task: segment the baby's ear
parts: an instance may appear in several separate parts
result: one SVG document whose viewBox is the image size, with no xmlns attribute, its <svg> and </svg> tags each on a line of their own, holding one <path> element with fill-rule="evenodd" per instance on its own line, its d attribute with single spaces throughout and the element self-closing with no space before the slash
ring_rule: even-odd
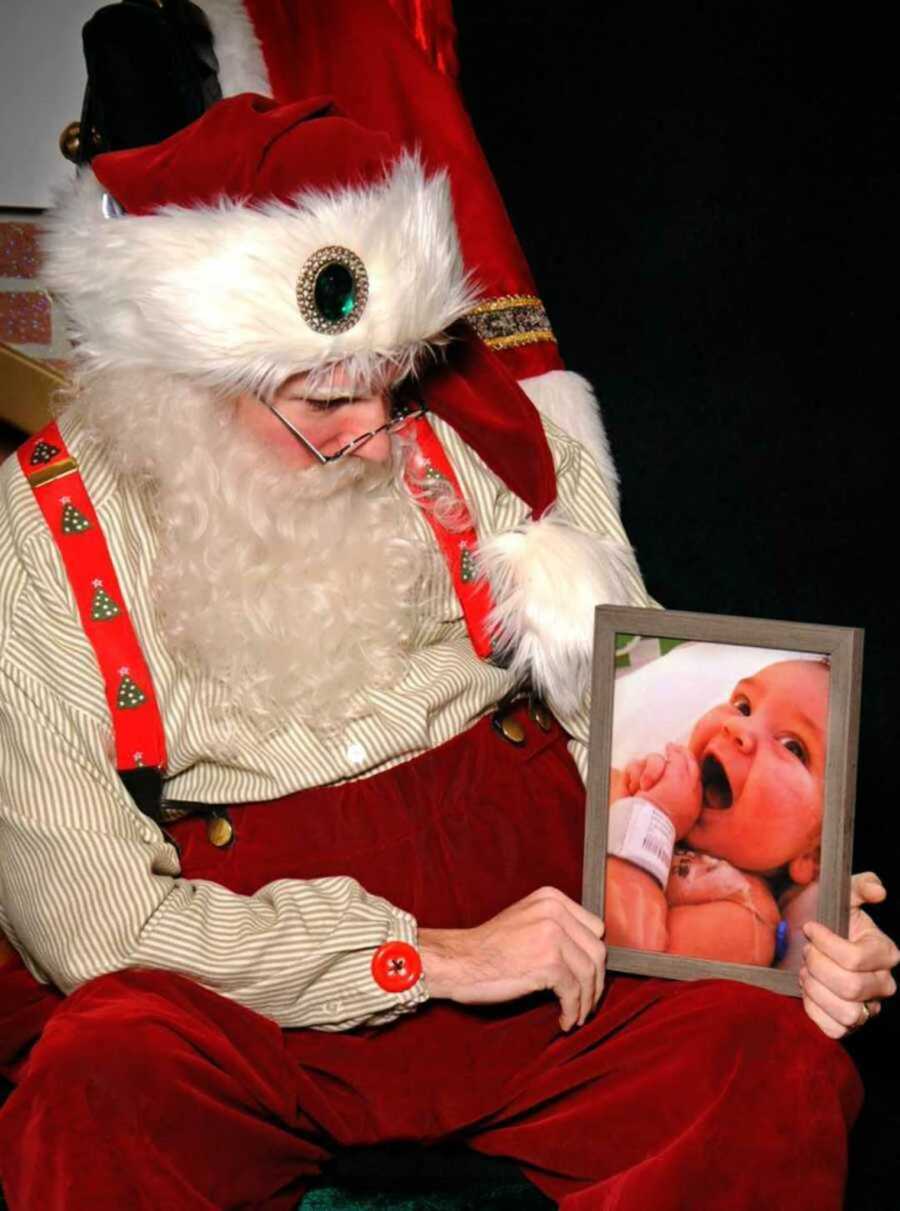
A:
<svg viewBox="0 0 900 1211">
<path fill-rule="evenodd" d="M 791 861 L 788 866 L 788 873 L 793 883 L 802 886 L 807 885 L 818 879 L 820 870 L 819 849 L 801 855 Z"/>
</svg>

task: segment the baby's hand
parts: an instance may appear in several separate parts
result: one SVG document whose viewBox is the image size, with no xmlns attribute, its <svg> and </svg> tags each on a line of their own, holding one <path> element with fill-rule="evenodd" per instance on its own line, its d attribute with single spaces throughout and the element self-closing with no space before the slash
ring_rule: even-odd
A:
<svg viewBox="0 0 900 1211">
<path fill-rule="evenodd" d="M 747 875 L 723 859 L 685 849 L 676 849 L 673 858 L 670 876 L 666 891 L 667 899 L 670 905 L 691 905 L 750 895 L 751 885 Z"/>
<path fill-rule="evenodd" d="M 702 803 L 702 786 L 698 764 L 692 753 L 682 745 L 666 744 L 665 759 L 656 753 L 646 759 L 645 772 L 637 794 L 653 803 L 668 815 L 675 827 L 677 840 L 683 838 L 690 830 L 699 816 Z M 660 762 L 663 766 L 653 782 L 649 782 L 649 776 L 658 772 Z"/>
<path fill-rule="evenodd" d="M 638 796 L 655 785 L 660 779 L 666 768 L 666 759 L 661 754 L 652 753 L 645 757 L 635 759 L 628 763 L 624 771 L 624 778 L 627 794 L 631 796 Z"/>
</svg>

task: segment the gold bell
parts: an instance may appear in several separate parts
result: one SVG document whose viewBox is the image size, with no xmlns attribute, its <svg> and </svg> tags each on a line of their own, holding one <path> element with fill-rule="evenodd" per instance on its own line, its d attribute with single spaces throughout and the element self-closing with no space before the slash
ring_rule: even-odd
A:
<svg viewBox="0 0 900 1211">
<path fill-rule="evenodd" d="M 81 125 L 79 121 L 72 121 L 61 132 L 59 138 L 59 149 L 63 156 L 72 163 L 78 163 L 81 150 Z"/>
<path fill-rule="evenodd" d="M 233 842 L 235 834 L 234 828 L 226 813 L 222 812 L 212 812 L 207 820 L 207 837 L 211 844 L 218 848 L 226 848 Z"/>
<path fill-rule="evenodd" d="M 494 716 L 493 725 L 507 741 L 517 746 L 524 745 L 526 738 L 525 728 L 519 721 L 511 716 L 498 714 Z"/>
<path fill-rule="evenodd" d="M 553 717 L 551 713 L 544 703 L 538 699 L 531 699 L 529 706 L 529 712 L 532 718 L 543 732 L 549 732 L 552 726 L 553 721 Z"/>
</svg>

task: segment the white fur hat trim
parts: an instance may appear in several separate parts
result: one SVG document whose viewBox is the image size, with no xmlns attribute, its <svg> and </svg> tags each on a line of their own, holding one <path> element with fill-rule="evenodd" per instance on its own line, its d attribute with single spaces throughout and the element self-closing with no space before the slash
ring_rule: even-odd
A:
<svg viewBox="0 0 900 1211">
<path fill-rule="evenodd" d="M 251 205 L 224 199 L 212 206 L 167 206 L 150 215 L 104 218 L 101 185 L 86 172 L 49 216 L 46 241 L 46 279 L 67 308 L 79 360 L 90 368 L 154 368 L 174 372 L 229 392 L 270 393 L 288 377 L 304 370 L 322 382 L 339 363 L 349 390 L 396 379 L 409 372 L 429 346 L 473 305 L 476 295 L 463 267 L 446 173 L 426 177 L 421 161 L 404 152 L 381 182 L 363 187 L 301 193 L 289 204 L 274 200 Z M 346 332 L 325 335 L 311 330 L 300 314 L 296 297 L 297 277 L 313 253 L 331 244 L 348 248 L 364 262 L 370 293 L 360 320 Z"/>
</svg>

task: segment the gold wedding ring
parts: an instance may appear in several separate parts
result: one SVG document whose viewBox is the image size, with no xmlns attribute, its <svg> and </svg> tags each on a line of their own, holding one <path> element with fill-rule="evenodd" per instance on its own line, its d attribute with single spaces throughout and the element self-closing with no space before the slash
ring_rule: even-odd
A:
<svg viewBox="0 0 900 1211">
<path fill-rule="evenodd" d="M 860 1013 L 857 1021 L 849 1028 L 848 1033 L 854 1033 L 867 1024 L 873 1015 L 869 1008 L 867 1003 L 863 1002 L 860 1007 Z"/>
</svg>

